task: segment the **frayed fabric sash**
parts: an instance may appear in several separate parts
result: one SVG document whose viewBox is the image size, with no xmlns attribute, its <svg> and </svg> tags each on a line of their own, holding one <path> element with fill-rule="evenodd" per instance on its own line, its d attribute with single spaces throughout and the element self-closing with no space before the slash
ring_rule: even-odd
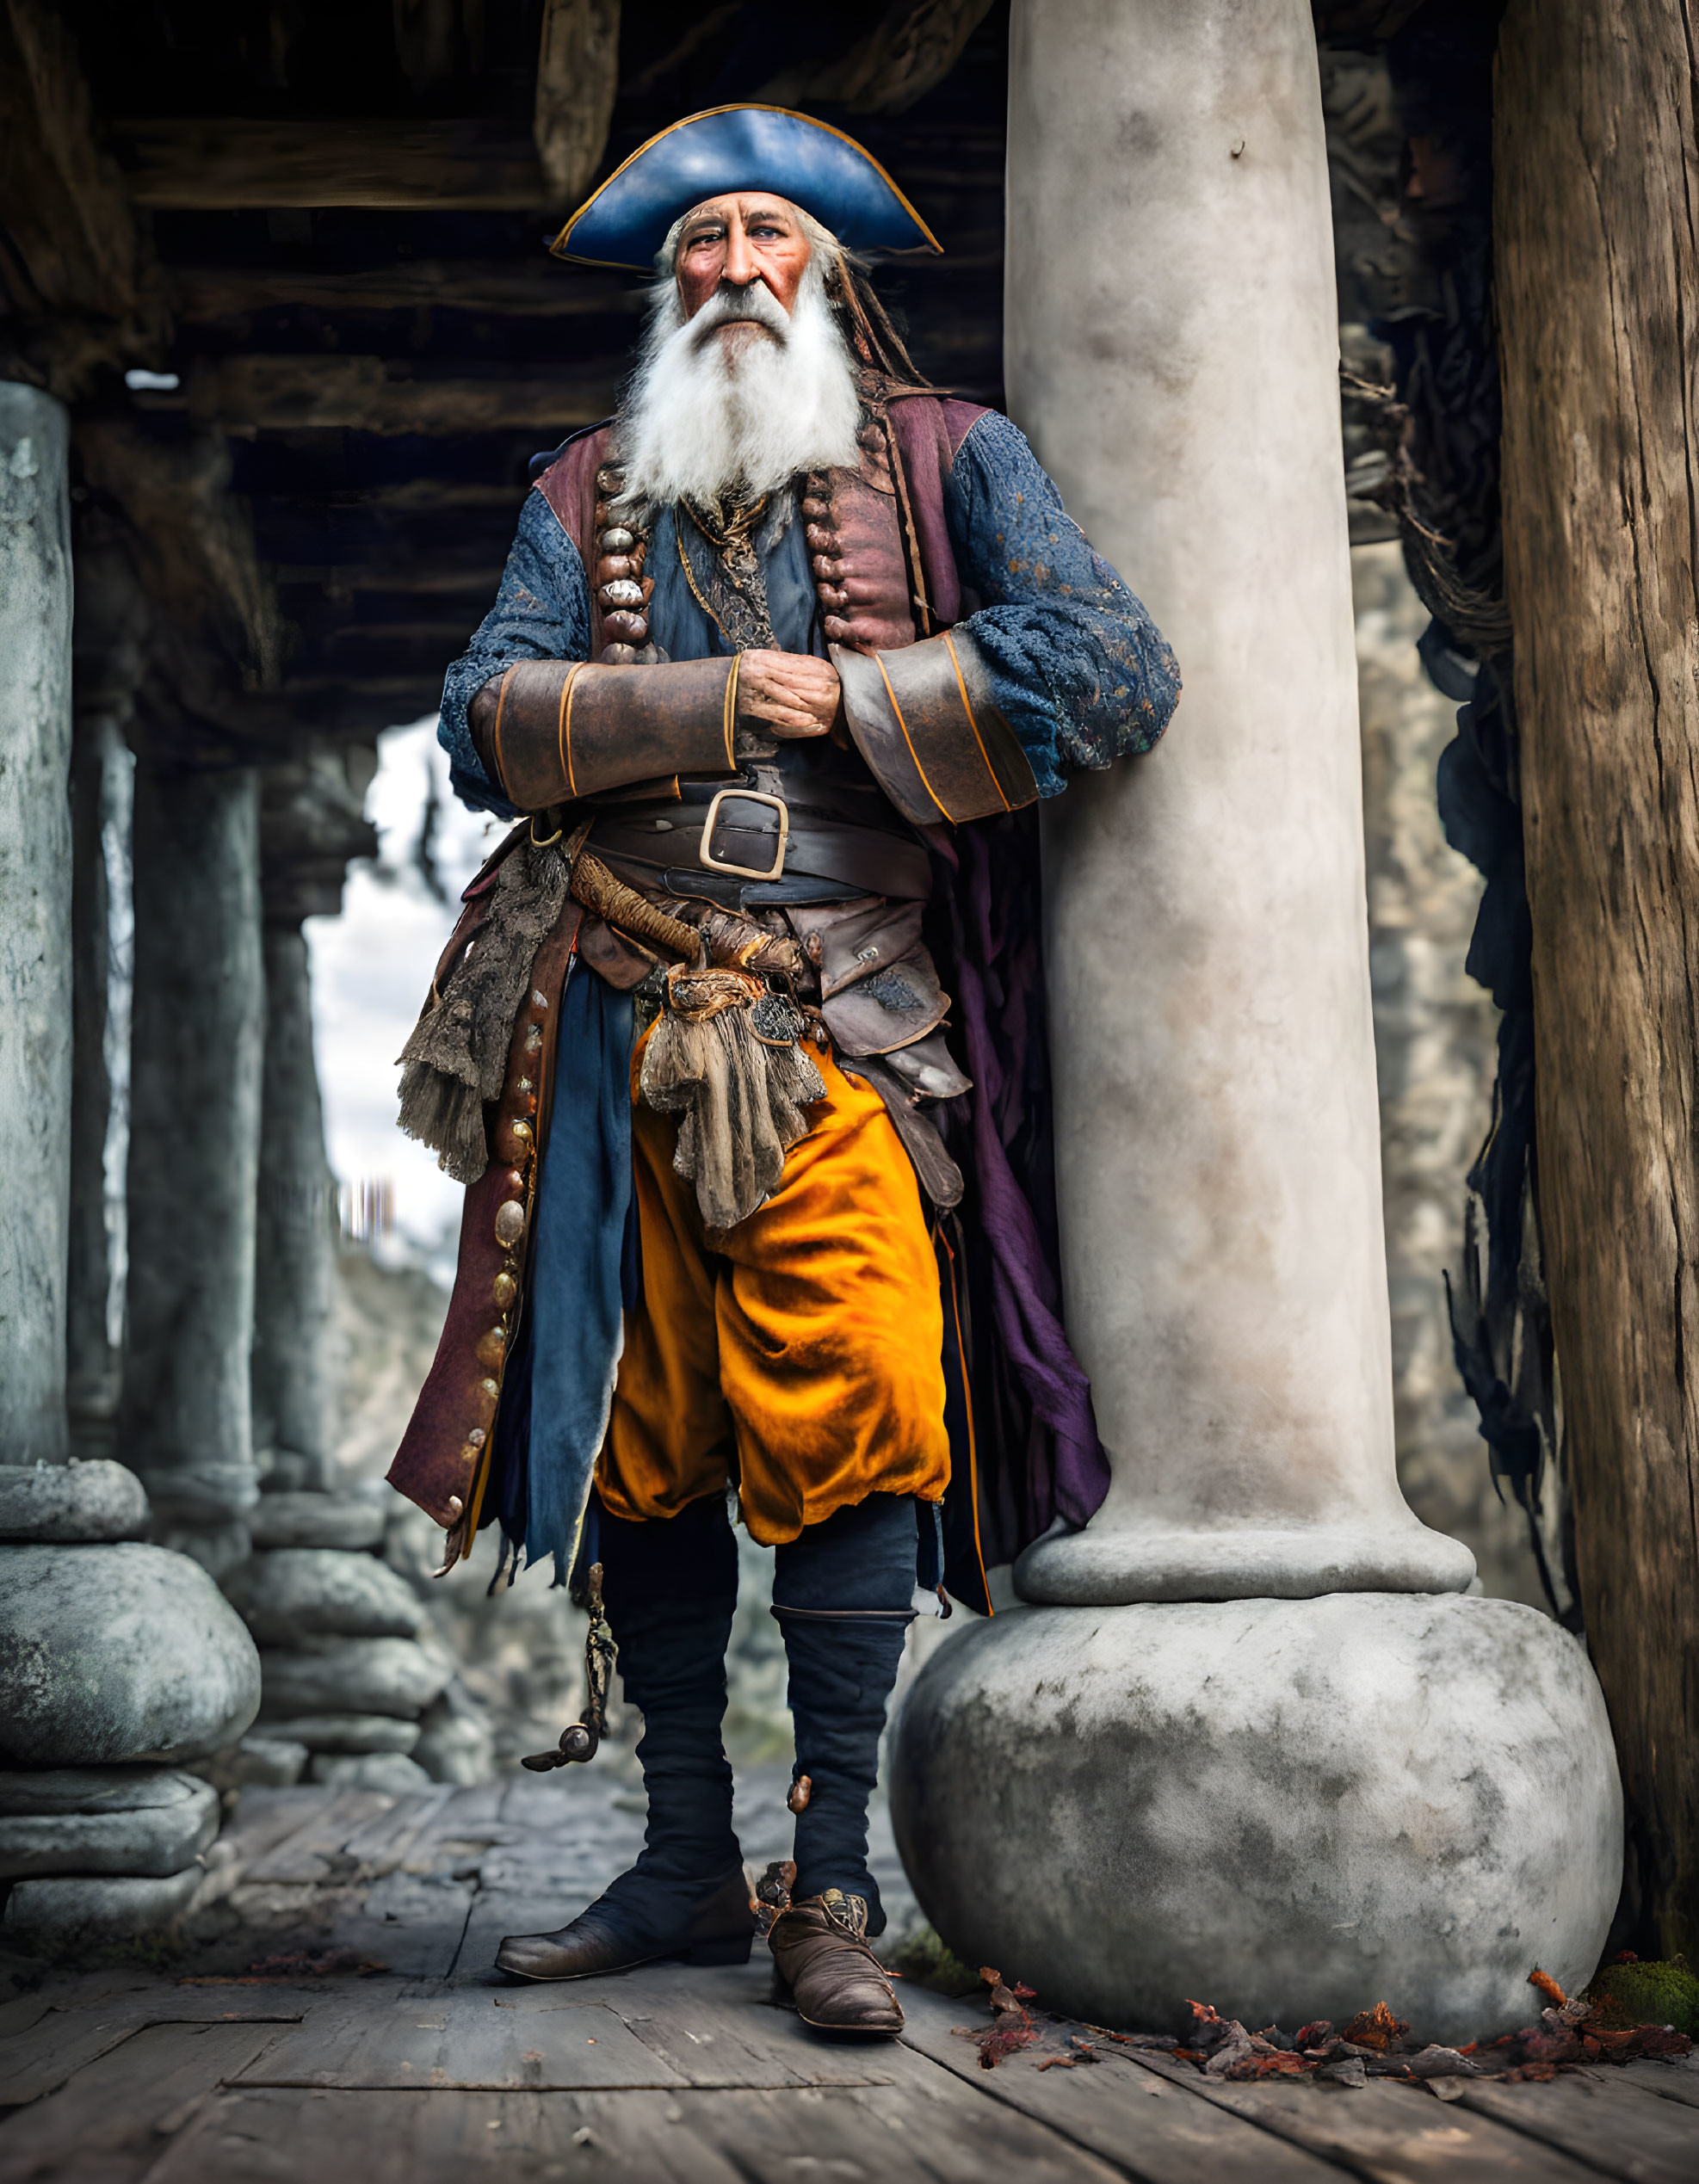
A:
<svg viewBox="0 0 1699 2184">
<path fill-rule="evenodd" d="M 690 970 L 682 966 L 669 974 L 665 1006 L 645 1046 L 639 1079 L 640 1095 L 652 1109 L 680 1115 L 673 1166 L 681 1177 L 694 1181 L 703 1222 L 709 1230 L 729 1230 L 767 1201 L 780 1187 L 787 1152 L 812 1126 L 805 1108 L 826 1097 L 825 1082 L 795 1037 L 802 1021 L 793 1004 L 768 990 L 763 978 L 733 968 Z"/>
<path fill-rule="evenodd" d="M 484 1107 L 502 1094 L 513 1028 L 538 950 L 556 926 L 567 898 L 571 865 L 559 841 L 540 847 L 527 840 L 508 854 L 497 871 L 490 911 L 456 965 L 433 994 L 400 1054 L 400 1127 L 438 1153 L 442 1169 L 463 1185 L 477 1181 L 489 1163 Z"/>
<path fill-rule="evenodd" d="M 583 829 L 569 842 L 521 842 L 499 867 L 488 914 L 427 1005 L 402 1052 L 400 1127 L 437 1151 L 442 1169 L 460 1183 L 473 1184 L 489 1164 L 485 1107 L 501 1097 L 516 1019 L 540 947 L 556 925 L 569 893 L 653 943 L 702 955 L 711 937 L 658 910 L 582 851 Z M 795 1038 L 802 1021 L 792 1002 L 769 991 L 765 978 L 740 966 L 712 968 L 701 960 L 670 973 L 664 1010 L 645 1051 L 640 1095 L 655 1111 L 680 1115 L 676 1169 L 695 1183 L 707 1226 L 728 1230 L 763 1204 L 780 1187 L 786 1153 L 811 1127 L 804 1108 L 825 1096 L 825 1081 Z M 767 938 L 736 921 L 740 958 Z"/>
</svg>

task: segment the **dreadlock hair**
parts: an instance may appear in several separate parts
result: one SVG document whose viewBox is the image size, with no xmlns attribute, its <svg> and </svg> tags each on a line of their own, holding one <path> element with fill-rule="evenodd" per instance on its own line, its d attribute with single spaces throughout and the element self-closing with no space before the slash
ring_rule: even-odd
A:
<svg viewBox="0 0 1699 2184">
<path fill-rule="evenodd" d="M 930 389 L 931 383 L 912 361 L 901 334 L 874 288 L 871 268 L 866 261 L 842 248 L 833 238 L 826 279 L 827 300 L 854 354 L 864 365 L 893 384 Z"/>
</svg>

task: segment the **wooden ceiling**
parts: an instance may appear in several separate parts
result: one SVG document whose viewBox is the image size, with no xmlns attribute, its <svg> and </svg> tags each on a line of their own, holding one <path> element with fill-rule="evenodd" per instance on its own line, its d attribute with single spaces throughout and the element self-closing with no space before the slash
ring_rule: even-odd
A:
<svg viewBox="0 0 1699 2184">
<path fill-rule="evenodd" d="M 0 0 L 0 373 L 49 386 L 72 408 L 76 541 L 102 581 L 78 589 L 78 678 L 93 688 L 140 663 L 132 740 L 186 763 L 297 761 L 330 738 L 357 744 L 436 706 L 442 673 L 491 601 L 526 487 L 528 458 L 612 410 L 639 323 L 639 281 L 563 267 L 545 249 L 562 215 L 637 145 L 681 114 L 740 98 L 798 107 L 850 130 L 890 169 L 946 245 L 942 261 L 886 268 L 880 282 L 937 383 L 999 402 L 1007 0 L 892 0 L 882 10 L 776 0 L 658 0 L 622 11 L 619 0 Z M 1404 204 L 1406 154 L 1383 65 L 1387 40 L 1445 41 L 1447 23 L 1498 0 L 1318 0 L 1344 317 L 1440 324 L 1458 316 L 1441 207 Z M 1353 501 L 1353 524 L 1387 519 Z"/>
<path fill-rule="evenodd" d="M 154 621 L 141 730 L 189 759 L 281 758 L 325 734 L 361 741 L 435 706 L 443 671 L 491 599 L 526 486 L 528 458 L 612 410 L 639 320 L 639 282 L 561 266 L 544 247 L 564 211 L 640 141 L 685 112 L 744 97 L 798 106 L 850 129 L 893 171 L 947 247 L 942 262 L 889 269 L 881 286 L 907 318 L 917 359 L 941 384 L 999 400 L 1006 0 L 902 0 L 882 13 L 747 0 L 707 8 L 667 0 L 622 11 L 609 0 L 0 0 L 0 250 L 2 368 L 50 386 L 73 407 L 77 523 L 125 532 Z"/>
</svg>

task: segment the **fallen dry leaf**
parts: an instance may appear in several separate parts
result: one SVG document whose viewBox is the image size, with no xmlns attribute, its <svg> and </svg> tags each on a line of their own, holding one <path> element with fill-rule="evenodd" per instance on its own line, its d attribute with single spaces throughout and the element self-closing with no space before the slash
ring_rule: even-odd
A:
<svg viewBox="0 0 1699 2184">
<path fill-rule="evenodd" d="M 1562 1989 L 1552 1977 L 1537 1966 L 1528 1975 L 1528 1983 L 1543 1995 L 1553 2007 L 1561 2010 L 1566 2005 L 1566 1998 Z"/>
</svg>

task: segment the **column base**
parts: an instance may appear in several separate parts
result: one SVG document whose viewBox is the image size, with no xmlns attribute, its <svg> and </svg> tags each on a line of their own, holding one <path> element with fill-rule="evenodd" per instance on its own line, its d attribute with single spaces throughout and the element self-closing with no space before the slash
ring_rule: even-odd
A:
<svg viewBox="0 0 1699 2184">
<path fill-rule="evenodd" d="M 220 1749 L 243 1736 L 258 1711 L 261 1681 L 259 1656 L 244 1626 L 207 1575 L 194 1563 L 152 1545 L 31 1545 L 0 1547 L 0 1768 L 51 1768 L 140 1763 L 173 1765 Z"/>
<path fill-rule="evenodd" d="M 197 1863 L 176 1874 L 161 1878 L 76 1877 L 22 1880 L 12 1888 L 0 1917 L 0 1930 L 9 1948 L 59 1963 L 115 1952 L 133 1954 L 138 1943 L 169 1935 L 203 1890 L 208 1875 Z"/>
<path fill-rule="evenodd" d="M 1441 1594 L 1465 1591 L 1476 1574 L 1473 1553 L 1459 1541 L 1424 1526 L 1400 1503 L 1393 1515 L 1330 1524 L 1245 1524 L 1226 1527 L 1165 1526 L 1147 1520 L 1119 1526 L 1099 1518 L 1082 1531 L 1043 1538 L 1031 1545 L 1015 1566 L 1015 1583 L 1022 1598 L 1035 1604 L 1075 1606 L 1263 1599 L 1310 1600 L 1338 1592 Z"/>
<path fill-rule="evenodd" d="M 1383 1999 L 1425 2037 L 1454 2044 L 1529 2022 L 1540 2004 L 1526 1977 L 1538 1965 L 1572 1991 L 1592 1975 L 1619 1895 L 1622 1851 L 1621 1795 L 1603 1699 L 1581 1644 L 1533 1608 L 1483 1598 L 1345 1592 L 1323 1598 L 1020 1610 L 975 1626 L 940 1649 L 914 1683 L 897 1728 L 891 1801 L 898 1844 L 923 1909 L 957 1955 L 1026 1980 L 1048 2008 L 1123 2027 L 1178 2031 L 1195 1997 L 1255 2027 L 1344 2018 Z"/>
</svg>

